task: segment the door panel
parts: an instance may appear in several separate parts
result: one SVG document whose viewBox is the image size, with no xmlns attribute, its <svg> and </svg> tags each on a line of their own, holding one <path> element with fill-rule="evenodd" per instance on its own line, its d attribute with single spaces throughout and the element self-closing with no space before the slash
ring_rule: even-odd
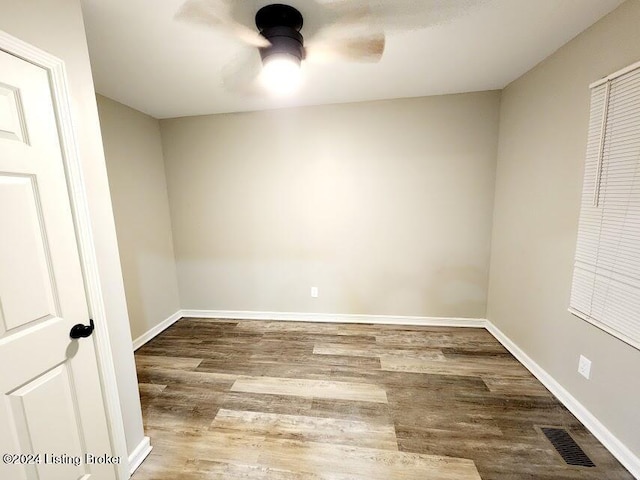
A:
<svg viewBox="0 0 640 480">
<path fill-rule="evenodd" d="M 23 460 L 0 462 L 0 479 L 109 480 L 116 478 L 116 465 L 109 463 L 86 463 L 85 453 L 98 457 L 112 454 L 93 338 L 71 340 L 69 333 L 73 324 L 89 322 L 88 308 L 48 75 L 44 69 L 0 51 L 0 363 L 2 370 L 0 383 L 0 454 L 34 454 L 29 465 Z"/>
<path fill-rule="evenodd" d="M 26 133 L 24 112 L 21 104 L 18 90 L 7 85 L 0 83 L 0 137 L 16 140 L 20 142 L 28 143 Z"/>
<path fill-rule="evenodd" d="M 2 317 L 1 336 L 13 329 L 42 319 L 59 316 L 59 309 L 56 305 L 54 276 L 50 268 L 50 256 L 46 244 L 46 235 L 40 213 L 40 208 L 36 185 L 33 177 L 0 175 L 0 205 L 5 205 L 11 208 L 0 208 L 0 226 L 13 234 L 9 235 L 0 235 L 0 291 L 2 295 L 0 306 L 0 317 Z"/>
<path fill-rule="evenodd" d="M 67 445 L 68 451 L 63 455 L 57 453 L 55 457 L 41 458 L 42 463 L 34 465 L 40 479 L 44 480 L 61 478 L 80 478 L 89 473 L 83 461 L 81 443 L 82 435 L 75 420 L 75 413 L 78 407 L 74 393 L 75 387 L 72 383 L 67 365 L 62 364 L 28 383 L 17 390 L 8 394 L 12 415 L 19 427 L 18 441 L 22 451 L 45 452 L 41 455 L 51 455 L 59 450 L 59 444 Z M 48 468 L 49 463 L 56 468 Z"/>
</svg>

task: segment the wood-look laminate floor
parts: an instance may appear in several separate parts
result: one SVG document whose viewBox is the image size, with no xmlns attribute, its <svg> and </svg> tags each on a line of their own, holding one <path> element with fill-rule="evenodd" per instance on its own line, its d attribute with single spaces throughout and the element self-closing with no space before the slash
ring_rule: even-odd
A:
<svg viewBox="0 0 640 480">
<path fill-rule="evenodd" d="M 356 480 L 375 479 L 466 480 L 561 480 L 565 479 L 622 480 L 634 479 L 601 444 L 518 362 L 485 329 L 408 327 L 401 326 L 183 319 L 135 352 L 146 433 L 155 449 L 134 475 L 133 480 L 191 479 Z M 564 426 L 597 466 L 593 468 L 567 466 L 540 431 L 540 426 Z"/>
</svg>

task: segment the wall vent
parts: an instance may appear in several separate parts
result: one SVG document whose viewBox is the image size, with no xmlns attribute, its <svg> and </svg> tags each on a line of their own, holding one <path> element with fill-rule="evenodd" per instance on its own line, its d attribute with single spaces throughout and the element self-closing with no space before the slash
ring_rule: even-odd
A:
<svg viewBox="0 0 640 480">
<path fill-rule="evenodd" d="M 556 428 L 542 427 L 541 430 L 567 464 L 577 466 L 590 467 L 594 467 L 596 466 L 569 434 L 564 428 Z"/>
</svg>

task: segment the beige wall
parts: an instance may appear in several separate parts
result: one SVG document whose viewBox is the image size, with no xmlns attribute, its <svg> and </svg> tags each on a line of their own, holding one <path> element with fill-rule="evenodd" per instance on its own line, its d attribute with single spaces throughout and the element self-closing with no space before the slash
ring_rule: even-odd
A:
<svg viewBox="0 0 640 480">
<path fill-rule="evenodd" d="M 98 106 L 121 260 L 132 336 L 135 340 L 180 309 L 173 244 L 159 122 L 155 119 L 105 97 L 98 95 Z"/>
<path fill-rule="evenodd" d="M 640 1 L 630 0 L 504 90 L 502 99 L 488 317 L 540 365 L 557 380 L 637 455 L 640 455 L 640 417 L 638 410 L 640 395 L 640 352 L 572 315 L 567 312 L 571 283 L 573 258 L 575 250 L 588 122 L 590 83 L 640 59 Z M 587 381 L 576 373 L 580 353 L 592 360 L 592 379 Z"/>
<path fill-rule="evenodd" d="M 485 313 L 500 93 L 480 93 L 252 113 L 181 118 L 161 121 L 179 284 L 183 309 L 205 309 L 461 317 L 485 317 Z M 319 299 L 310 298 L 310 286 L 319 287 Z"/>
<path fill-rule="evenodd" d="M 105 305 L 123 414 L 125 431 L 129 453 L 143 440 L 143 432 L 139 396 L 120 265 L 102 146 L 94 91 L 80 2 L 76 0 L 33 0 L 15 1 L 3 0 L 0 4 L 0 29 L 57 56 L 65 62 L 70 87 L 72 115 L 88 197 L 89 207 L 99 266 L 99 270 Z"/>
</svg>

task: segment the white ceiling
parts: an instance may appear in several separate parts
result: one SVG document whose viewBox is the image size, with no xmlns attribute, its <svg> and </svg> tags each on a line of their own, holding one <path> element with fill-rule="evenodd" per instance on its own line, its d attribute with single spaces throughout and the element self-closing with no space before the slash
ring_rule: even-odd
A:
<svg viewBox="0 0 640 480">
<path fill-rule="evenodd" d="M 286 99 L 229 92 L 222 84 L 222 70 L 245 54 L 247 48 L 232 37 L 216 31 L 174 20 L 174 15 L 184 0 L 82 0 L 96 91 L 157 118 L 267 109 L 288 106 L 327 104 L 499 89 L 503 88 L 620 4 L 624 0 L 465 0 L 469 8 L 449 21 L 424 28 L 387 29 L 387 45 L 382 61 L 377 64 L 359 64 L 340 62 L 324 64 L 303 64 L 304 82 L 300 91 Z M 314 15 L 314 3 L 307 0 L 284 1 L 298 8 L 304 14 L 307 29 L 317 27 L 318 19 Z M 275 2 L 255 0 L 239 0 L 245 12 L 253 13 L 262 5 Z M 447 0 L 415 0 L 426 7 L 447 3 Z M 395 0 L 378 0 L 392 4 Z M 251 23 L 250 14 L 244 23 Z"/>
</svg>

